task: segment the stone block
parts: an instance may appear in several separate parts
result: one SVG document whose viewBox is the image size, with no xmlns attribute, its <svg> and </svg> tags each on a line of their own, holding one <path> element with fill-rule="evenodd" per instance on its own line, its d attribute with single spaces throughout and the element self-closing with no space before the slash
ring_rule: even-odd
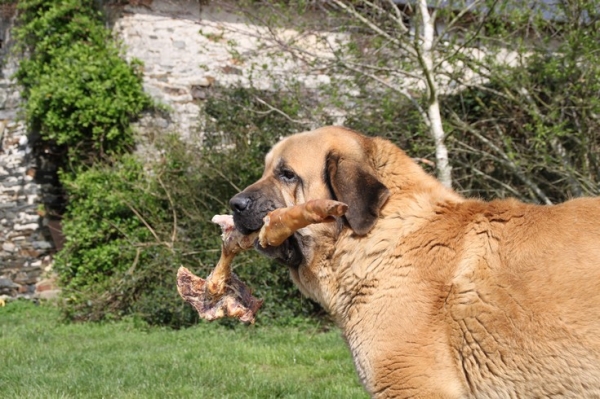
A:
<svg viewBox="0 0 600 399">
<path fill-rule="evenodd" d="M 20 212 L 18 216 L 18 221 L 22 223 L 39 223 L 39 219 L 40 219 L 39 215 L 35 214 L 31 214 L 24 212 Z"/>
<path fill-rule="evenodd" d="M 17 290 L 18 293 L 20 294 L 24 294 L 33 293 L 35 288 L 35 286 L 33 285 L 21 285 Z"/>
<path fill-rule="evenodd" d="M 34 248 L 40 250 L 45 250 L 53 248 L 53 244 L 51 242 L 45 241 L 35 241 L 32 243 L 33 247 Z"/>
<path fill-rule="evenodd" d="M 2 250 L 9 253 L 12 253 L 16 251 L 16 245 L 10 242 L 6 242 L 2 244 Z"/>
<path fill-rule="evenodd" d="M 38 229 L 39 227 L 39 223 L 30 223 L 28 224 L 17 224 L 14 226 L 14 230 L 17 231 L 26 231 L 30 230 L 33 231 Z"/>
<path fill-rule="evenodd" d="M 40 256 L 40 252 L 33 249 L 27 248 L 21 248 L 20 252 L 19 250 L 19 255 L 23 257 L 32 258 L 36 258 Z"/>
<path fill-rule="evenodd" d="M 20 288 L 20 285 L 13 282 L 13 280 L 8 278 L 0 278 L 0 289 L 16 289 Z"/>
<path fill-rule="evenodd" d="M 40 277 L 42 268 L 37 261 L 33 262 L 31 260 L 28 266 L 27 273 L 34 273 L 36 277 Z"/>
<path fill-rule="evenodd" d="M 15 187 L 1 188 L 0 186 L 0 191 L 2 194 L 11 198 L 13 198 L 17 195 L 20 190 L 20 187 Z"/>
<path fill-rule="evenodd" d="M 28 249 L 33 248 L 33 246 L 31 242 L 27 240 L 20 242 L 19 244 L 21 248 Z"/>
<path fill-rule="evenodd" d="M 41 271 L 36 272 L 34 271 L 31 273 L 27 273 L 21 271 L 21 272 L 17 273 L 17 276 L 12 280 L 19 285 L 29 285 L 36 284 L 41 273 Z"/>
</svg>

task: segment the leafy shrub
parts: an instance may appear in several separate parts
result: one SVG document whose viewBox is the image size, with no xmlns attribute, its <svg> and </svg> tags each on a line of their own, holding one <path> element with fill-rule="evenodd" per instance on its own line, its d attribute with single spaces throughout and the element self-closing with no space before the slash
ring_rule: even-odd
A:
<svg viewBox="0 0 600 399">
<path fill-rule="evenodd" d="M 64 174 L 62 181 L 69 194 L 68 212 L 63 221 L 63 231 L 67 239 L 64 249 L 56 256 L 54 269 L 58 273 L 65 295 L 75 307 L 88 301 L 90 295 L 103 295 L 107 290 L 113 276 L 126 272 L 139 254 L 136 249 L 136 243 L 147 241 L 150 233 L 132 211 L 124 195 L 131 192 L 131 183 L 143 179 L 144 172 L 140 164 L 133 158 L 126 158 L 112 167 L 98 166 L 76 174 Z M 77 318 L 81 317 L 76 311 L 70 316 Z M 147 261 L 142 256 L 141 262 Z"/>
<path fill-rule="evenodd" d="M 54 269 L 59 275 L 65 299 L 63 309 L 69 319 L 94 321 L 118 318 L 131 314 L 139 315 L 150 323 L 171 325 L 177 327 L 195 322 L 197 317 L 192 310 L 184 307 L 177 293 L 175 283 L 175 273 L 189 249 L 185 223 L 179 223 L 174 233 L 173 228 L 177 220 L 175 203 L 169 202 L 170 193 L 166 192 L 162 180 L 174 182 L 170 177 L 184 176 L 180 168 L 169 162 L 158 164 L 151 175 L 134 156 L 126 156 L 110 165 L 98 165 L 63 181 L 69 196 L 69 202 L 63 224 L 63 231 L 67 239 L 65 246 L 56 258 Z M 206 231 L 204 236 L 218 249 L 218 233 L 210 240 Z"/>
<path fill-rule="evenodd" d="M 16 75 L 18 81 L 23 87 L 23 96 L 26 100 L 25 117 L 31 133 L 41 139 L 37 144 L 38 148 L 52 146 L 54 152 L 68 155 L 56 158 L 62 161 L 61 166 L 68 165 L 75 168 L 81 164 L 88 164 L 107 155 L 122 154 L 130 151 L 134 142 L 130 124 L 142 111 L 153 106 L 150 98 L 143 92 L 139 61 L 128 62 L 121 58 L 119 47 L 103 24 L 102 14 L 94 8 L 94 0 L 26 0 L 19 3 L 19 24 L 16 35 L 20 48 L 30 57 L 22 62 Z"/>
<path fill-rule="evenodd" d="M 585 35 L 567 30 L 567 34 L 576 36 L 576 43 L 571 43 L 572 38 L 557 47 L 550 56 L 544 49 L 531 53 L 526 67 L 506 68 L 498 72 L 484 85 L 471 87 L 442 100 L 444 115 L 452 125 L 450 141 L 455 181 L 467 194 L 488 197 L 516 196 L 531 202 L 561 202 L 574 197 L 599 194 L 600 162 L 597 155 L 600 148 L 599 98 L 600 84 L 596 77 L 600 72 L 600 36 L 596 30 Z M 463 123 L 454 123 L 453 115 L 458 116 Z"/>
</svg>

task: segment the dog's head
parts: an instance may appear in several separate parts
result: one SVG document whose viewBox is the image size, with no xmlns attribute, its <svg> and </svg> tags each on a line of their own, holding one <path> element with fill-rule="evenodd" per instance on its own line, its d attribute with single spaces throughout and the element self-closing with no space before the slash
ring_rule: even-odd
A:
<svg viewBox="0 0 600 399">
<path fill-rule="evenodd" d="M 256 248 L 261 252 L 293 268 L 309 264 L 318 251 L 323 251 L 324 243 L 333 241 L 345 227 L 362 236 L 369 232 L 376 222 L 380 209 L 389 196 L 388 189 L 378 180 L 372 155 L 372 140 L 345 128 L 335 127 L 326 127 L 314 131 L 301 133 L 289 137 L 276 144 L 265 158 L 265 168 L 262 178 L 229 200 L 236 228 L 245 234 L 261 229 L 265 215 L 276 208 L 291 206 L 315 199 L 334 199 L 350 205 L 347 214 L 337 222 L 310 226 L 300 230 L 278 247 Z"/>
</svg>

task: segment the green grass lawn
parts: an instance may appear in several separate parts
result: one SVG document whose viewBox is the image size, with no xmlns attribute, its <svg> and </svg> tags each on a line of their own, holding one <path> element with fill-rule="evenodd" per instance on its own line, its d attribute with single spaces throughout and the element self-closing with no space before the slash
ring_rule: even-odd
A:
<svg viewBox="0 0 600 399">
<path fill-rule="evenodd" d="M 306 328 L 247 327 L 242 325 L 232 329 L 212 324 L 203 324 L 184 330 L 177 331 L 161 328 L 148 328 L 132 321 L 100 324 L 62 324 L 56 309 L 48 306 L 38 306 L 25 302 L 16 302 L 0 308 L 0 355 L 2 359 L 0 373 L 0 390 L 2 398 L 291 398 L 366 398 L 367 396 L 358 382 L 349 353 L 338 331 L 323 333 L 312 332 Z"/>
</svg>

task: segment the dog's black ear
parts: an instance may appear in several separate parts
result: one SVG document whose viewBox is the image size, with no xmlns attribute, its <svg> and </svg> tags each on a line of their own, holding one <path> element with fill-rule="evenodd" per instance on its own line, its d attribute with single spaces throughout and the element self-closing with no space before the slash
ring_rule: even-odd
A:
<svg viewBox="0 0 600 399">
<path fill-rule="evenodd" d="M 329 153 L 326 160 L 326 179 L 330 190 L 335 199 L 349 205 L 345 216 L 352 230 L 359 235 L 366 235 L 375 224 L 379 216 L 379 211 L 387 200 L 390 194 L 386 186 L 377 179 L 369 166 L 347 159 L 335 153 Z"/>
</svg>

